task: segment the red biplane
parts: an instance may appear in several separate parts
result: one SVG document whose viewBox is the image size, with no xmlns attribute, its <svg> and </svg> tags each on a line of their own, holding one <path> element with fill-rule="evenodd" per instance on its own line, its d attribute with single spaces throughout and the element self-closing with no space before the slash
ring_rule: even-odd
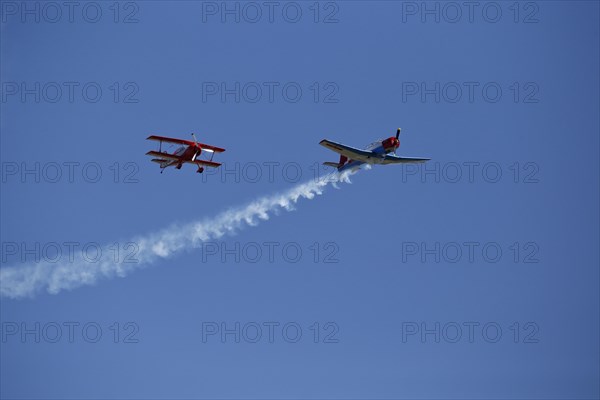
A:
<svg viewBox="0 0 600 400">
<path fill-rule="evenodd" d="M 204 166 L 211 167 L 217 167 L 222 164 L 212 161 L 215 153 L 225 152 L 225 149 L 197 142 L 195 135 L 192 133 L 194 141 L 190 141 L 153 135 L 148 137 L 147 140 L 152 140 L 159 141 L 159 151 L 148 151 L 146 154 L 155 157 L 150 161 L 160 163 L 161 173 L 169 166 L 175 166 L 175 168 L 180 169 L 184 163 L 190 163 L 198 166 L 197 174 L 204 172 Z M 182 145 L 172 153 L 166 151 L 162 151 L 162 142 L 180 144 Z M 198 158 L 202 152 L 211 153 L 210 159 L 204 160 Z"/>
</svg>

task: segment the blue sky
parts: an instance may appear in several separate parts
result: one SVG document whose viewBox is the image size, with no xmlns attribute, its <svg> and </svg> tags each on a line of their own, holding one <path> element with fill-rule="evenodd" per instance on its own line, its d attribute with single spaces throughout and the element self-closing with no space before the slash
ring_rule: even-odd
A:
<svg viewBox="0 0 600 400">
<path fill-rule="evenodd" d="M 239 4 L 239 23 L 220 2 L 158 1 L 80 3 L 69 20 L 68 8 L 54 9 L 44 3 L 1 2 L 1 212 L 2 268 L 25 270 L 35 262 L 36 248 L 61 249 L 61 263 L 68 271 L 67 244 L 117 249 L 121 261 L 129 244 L 173 226 L 183 227 L 314 180 L 314 166 L 338 157 L 317 144 L 323 137 L 359 147 L 402 129 L 400 155 L 433 158 L 422 167 L 383 166 L 360 172 L 310 200 L 301 197 L 292 212 L 271 212 L 268 220 L 149 263 L 140 262 L 123 278 L 106 279 L 53 294 L 43 290 L 25 299 L 0 298 L 2 330 L 0 396 L 8 398 L 599 398 L 599 163 L 598 2 L 487 2 L 458 16 L 444 3 L 362 1 L 278 3 L 269 21 L 269 9 L 261 3 Z M 217 157 L 222 169 L 201 177 L 189 166 L 163 173 L 144 154 L 156 146 L 144 139 L 151 134 L 188 138 L 195 131 L 200 141 L 228 149 Z M 257 325 L 263 335 L 254 341 Z"/>
</svg>

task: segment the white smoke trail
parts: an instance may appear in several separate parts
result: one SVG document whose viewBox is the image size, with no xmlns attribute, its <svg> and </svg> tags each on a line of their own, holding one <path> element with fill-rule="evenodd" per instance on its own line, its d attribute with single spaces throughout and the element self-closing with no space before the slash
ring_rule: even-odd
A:
<svg viewBox="0 0 600 400">
<path fill-rule="evenodd" d="M 349 172 L 339 174 L 335 172 L 319 179 L 300 184 L 281 194 L 260 198 L 241 208 L 230 209 L 214 217 L 181 226 L 174 226 L 155 233 L 139 237 L 132 240 L 138 247 L 135 257 L 136 263 L 127 263 L 120 259 L 115 260 L 114 252 L 109 251 L 109 245 L 103 247 L 100 259 L 92 263 L 81 256 L 65 262 L 53 263 L 49 262 L 35 263 L 19 267 L 0 267 L 0 296 L 16 299 L 33 296 L 45 289 L 52 294 L 82 286 L 95 284 L 98 280 L 111 278 L 116 276 L 123 277 L 134 270 L 145 267 L 158 259 L 165 259 L 185 249 L 201 247 L 202 242 L 234 234 L 244 226 L 255 226 L 262 220 L 268 220 L 271 213 L 277 213 L 280 209 L 290 211 L 300 198 L 312 199 L 317 195 L 322 194 L 325 187 L 330 183 L 334 185 L 338 182 L 349 182 Z"/>
</svg>

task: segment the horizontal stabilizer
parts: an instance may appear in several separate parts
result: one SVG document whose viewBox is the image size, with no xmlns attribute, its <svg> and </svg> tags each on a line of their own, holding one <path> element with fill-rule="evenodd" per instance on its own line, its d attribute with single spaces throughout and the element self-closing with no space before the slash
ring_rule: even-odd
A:
<svg viewBox="0 0 600 400">
<path fill-rule="evenodd" d="M 399 163 L 403 164 L 414 163 L 422 163 L 426 162 L 430 160 L 429 158 L 418 158 L 406 157 L 402 157 L 391 155 L 386 155 L 382 163 L 383 164 L 395 164 Z"/>
<path fill-rule="evenodd" d="M 332 167 L 337 168 L 339 167 L 339 163 L 335 162 L 323 162 L 323 166 L 324 165 Z"/>
</svg>

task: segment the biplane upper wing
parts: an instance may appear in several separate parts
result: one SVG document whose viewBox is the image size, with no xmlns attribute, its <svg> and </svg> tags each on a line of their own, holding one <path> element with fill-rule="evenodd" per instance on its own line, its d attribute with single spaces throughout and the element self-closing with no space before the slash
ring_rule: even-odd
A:
<svg viewBox="0 0 600 400">
<path fill-rule="evenodd" d="M 352 160 L 362 161 L 365 162 L 369 162 L 369 159 L 381 157 L 373 152 L 359 149 L 331 141 L 325 139 L 320 142 L 321 145 Z"/>
<path fill-rule="evenodd" d="M 416 158 L 402 157 L 391 155 L 386 155 L 383 160 L 382 164 L 406 163 L 422 163 L 430 160 L 431 159 L 423 158 Z"/>
<path fill-rule="evenodd" d="M 162 142 L 173 143 L 189 145 L 194 145 L 194 142 L 192 141 L 185 140 L 181 139 L 171 138 L 160 136 L 152 135 L 147 138 L 147 140 L 153 140 Z"/>
<path fill-rule="evenodd" d="M 195 143 L 191 141 L 180 139 L 166 137 L 154 135 L 152 135 L 147 138 L 147 140 L 153 140 L 162 142 L 182 144 L 190 146 L 193 146 Z M 209 145 L 202 143 L 197 143 L 202 149 L 207 150 L 218 153 L 226 150 L 219 147 Z"/>
</svg>

